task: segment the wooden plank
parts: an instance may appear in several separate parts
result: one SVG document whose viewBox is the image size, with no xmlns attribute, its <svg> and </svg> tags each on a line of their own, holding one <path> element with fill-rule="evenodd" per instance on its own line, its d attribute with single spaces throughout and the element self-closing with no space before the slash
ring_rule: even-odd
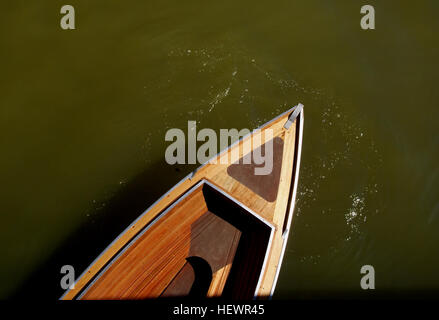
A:
<svg viewBox="0 0 439 320">
<path fill-rule="evenodd" d="M 273 217 L 273 223 L 276 227 L 275 233 L 273 239 L 266 270 L 258 292 L 259 296 L 269 296 L 272 288 L 281 255 L 283 242 L 282 233 L 282 227 L 286 214 L 288 199 L 292 190 L 292 176 L 294 161 L 295 144 L 296 134 L 296 126 L 297 122 L 295 121 L 285 133 L 285 146 L 283 158 L 283 162 L 279 192 Z"/>
<path fill-rule="evenodd" d="M 213 296 L 221 295 L 229 271 L 233 261 L 240 235 L 240 231 L 222 219 L 207 210 L 201 188 L 189 196 L 187 201 L 177 206 L 164 217 L 139 239 L 120 257 L 109 268 L 84 295 L 82 299 L 137 299 L 159 297 L 164 292 L 168 295 L 186 291 L 189 273 L 187 269 L 181 274 L 182 268 L 188 268 L 186 258 L 193 256 L 204 258 L 212 269 L 213 276 L 208 295 Z M 182 288 L 177 287 L 182 280 Z M 168 286 L 172 287 L 167 291 Z M 176 276 L 180 273 L 180 277 Z"/>
<path fill-rule="evenodd" d="M 191 231 L 190 226 L 208 210 L 200 187 L 165 216 L 127 250 L 96 282 L 84 295 L 83 299 L 97 299 L 101 297 L 112 299 L 135 297 L 147 293 L 153 296 L 158 296 L 169 283 L 175 274 L 184 264 L 190 248 Z M 190 211 L 192 214 L 183 214 Z M 145 289 L 145 283 L 148 284 Z"/>
</svg>

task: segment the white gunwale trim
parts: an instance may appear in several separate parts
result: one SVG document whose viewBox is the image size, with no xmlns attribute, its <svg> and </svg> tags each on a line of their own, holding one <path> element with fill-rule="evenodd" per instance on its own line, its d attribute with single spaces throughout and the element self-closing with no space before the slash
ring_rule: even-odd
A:
<svg viewBox="0 0 439 320">
<path fill-rule="evenodd" d="M 265 273 L 266 268 L 268 261 L 270 251 L 272 246 L 272 242 L 274 237 L 274 232 L 275 230 L 273 226 L 272 229 L 270 233 L 269 242 L 268 242 L 265 254 L 264 260 L 259 277 L 255 290 L 253 299 L 255 300 L 258 296 L 257 294 L 263 278 L 263 276 Z"/>
<path fill-rule="evenodd" d="M 290 208 L 288 215 L 287 227 L 285 231 L 282 235 L 283 241 L 281 254 L 277 268 L 272 288 L 269 297 L 271 299 L 277 284 L 278 279 L 284 256 L 288 240 L 291 225 L 295 207 L 296 198 L 300 167 L 303 134 L 304 116 L 304 112 L 303 109 L 300 113 L 299 127 L 298 134 L 298 142 L 296 164 L 296 168 L 294 180 L 293 190 Z"/>
<path fill-rule="evenodd" d="M 213 184 L 209 181 L 207 179 L 203 179 L 199 182 L 203 182 L 211 187 L 234 202 L 254 216 L 268 226 L 274 230 L 275 229 L 273 225 L 262 217 L 256 213 L 251 209 L 236 199 L 226 192 L 221 189 L 217 186 Z"/>
<path fill-rule="evenodd" d="M 194 176 L 198 170 L 202 168 L 208 164 L 215 158 L 219 157 L 233 147 L 253 134 L 255 131 L 260 130 L 266 127 L 282 117 L 292 111 L 296 106 L 295 106 L 282 113 L 271 120 L 263 124 L 238 140 L 201 165 L 178 182 L 164 194 L 159 198 L 152 204 L 142 213 L 127 227 L 106 247 L 80 275 L 75 282 L 76 284 L 107 251 L 129 230 L 139 221 L 157 204 L 162 200 L 176 188 L 180 185 L 187 180 L 191 180 Z M 61 301 L 65 296 L 65 295 L 72 290 L 68 288 L 60 298 Z M 108 260 L 114 259 L 114 256 Z M 101 273 L 99 271 L 97 274 Z"/>
</svg>

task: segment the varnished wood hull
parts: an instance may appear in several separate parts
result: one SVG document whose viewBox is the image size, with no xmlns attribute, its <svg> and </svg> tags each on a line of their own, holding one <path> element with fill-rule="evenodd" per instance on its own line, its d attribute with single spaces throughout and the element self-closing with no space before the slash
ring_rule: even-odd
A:
<svg viewBox="0 0 439 320">
<path fill-rule="evenodd" d="M 275 288 L 287 241 L 294 209 L 300 163 L 303 122 L 303 110 L 292 108 L 242 139 L 182 180 L 151 206 L 111 243 L 77 280 L 74 289 L 67 290 L 61 299 L 136 299 L 183 296 L 219 296 L 240 299 L 271 296 Z M 264 139 L 257 139 L 258 135 L 267 136 L 267 129 L 271 129 L 274 156 L 272 169 L 269 175 L 254 175 L 255 164 L 244 164 L 242 160 L 246 153 L 243 148 L 248 141 L 253 141 L 250 154 L 259 148 L 265 148 Z M 223 161 L 227 157 L 230 161 Z"/>
</svg>

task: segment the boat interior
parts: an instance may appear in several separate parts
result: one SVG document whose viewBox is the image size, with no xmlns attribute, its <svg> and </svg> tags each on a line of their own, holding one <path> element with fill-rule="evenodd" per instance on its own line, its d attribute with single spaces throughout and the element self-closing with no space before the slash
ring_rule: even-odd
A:
<svg viewBox="0 0 439 320">
<path fill-rule="evenodd" d="M 147 226 L 119 252 L 79 295 L 79 299 L 139 299 L 165 297 L 215 297 L 219 296 L 235 299 L 250 299 L 254 297 L 267 258 L 269 245 L 273 234 L 273 226 L 209 181 L 202 180 L 184 194 Z"/>
<path fill-rule="evenodd" d="M 120 234 L 91 264 L 75 282 L 75 288 L 66 291 L 60 299 L 138 299 L 176 297 L 222 297 L 236 299 L 266 298 L 273 294 L 286 246 L 294 208 L 300 158 L 303 123 L 303 105 L 299 104 L 241 139 L 184 178 L 147 209 Z M 268 153 L 272 153 L 272 162 L 259 162 Z M 260 174 L 265 168 L 273 169 Z"/>
</svg>

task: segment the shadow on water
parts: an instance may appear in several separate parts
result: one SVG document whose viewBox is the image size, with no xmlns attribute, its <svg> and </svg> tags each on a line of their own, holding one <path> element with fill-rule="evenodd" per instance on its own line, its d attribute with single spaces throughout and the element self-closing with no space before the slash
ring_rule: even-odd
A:
<svg viewBox="0 0 439 320">
<path fill-rule="evenodd" d="M 60 285 L 60 281 L 63 275 L 60 271 L 63 265 L 74 265 L 76 279 L 94 260 L 126 227 L 162 195 L 195 168 L 187 166 L 183 168 L 177 165 L 170 166 L 163 160 L 147 166 L 149 167 L 130 181 L 110 199 L 104 209 L 99 210 L 99 214 L 95 215 L 93 221 L 86 221 L 60 245 L 50 257 L 43 263 L 28 277 L 11 298 L 16 299 L 59 299 L 64 292 Z"/>
</svg>

